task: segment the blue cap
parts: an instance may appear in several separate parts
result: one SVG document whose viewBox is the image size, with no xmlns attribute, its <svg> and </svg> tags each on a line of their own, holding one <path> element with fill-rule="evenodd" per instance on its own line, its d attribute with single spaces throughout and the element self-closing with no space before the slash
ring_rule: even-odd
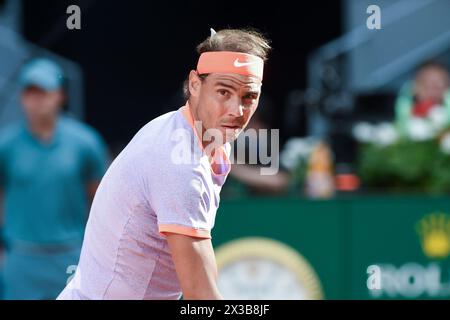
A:
<svg viewBox="0 0 450 320">
<path fill-rule="evenodd" d="M 20 82 L 23 87 L 32 86 L 36 86 L 45 90 L 48 91 L 56 90 L 62 88 L 63 84 L 63 70 L 56 63 L 51 60 L 44 58 L 37 58 L 27 63 L 23 68 L 21 72 L 20 78 Z"/>
</svg>

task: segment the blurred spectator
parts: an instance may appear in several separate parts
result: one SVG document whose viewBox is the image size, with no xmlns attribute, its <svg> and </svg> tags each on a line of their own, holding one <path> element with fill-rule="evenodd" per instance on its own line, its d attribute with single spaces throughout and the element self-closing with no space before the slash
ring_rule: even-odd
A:
<svg viewBox="0 0 450 320">
<path fill-rule="evenodd" d="M 401 89 L 395 105 L 396 117 L 396 121 L 401 133 L 406 135 L 410 121 L 414 117 L 425 118 L 435 111 L 443 111 L 435 113 L 444 117 L 445 124 L 450 123 L 450 76 L 446 67 L 442 64 L 430 60 L 419 67 L 416 73 L 413 83 L 406 83 Z"/>
<path fill-rule="evenodd" d="M 107 165 L 107 153 L 103 140 L 93 129 L 75 120 L 59 114 L 66 100 L 63 73 L 59 66 L 49 60 L 40 58 L 30 61 L 22 70 L 20 80 L 23 88 L 21 98 L 27 120 L 2 129 L 0 135 L 0 194 L 2 190 L 4 203 L 0 204 L 0 214 L 3 210 L 3 234 L 5 246 L 3 267 L 4 299 L 55 299 L 64 286 L 74 267 L 78 262 L 85 224 L 90 203 Z"/>
<path fill-rule="evenodd" d="M 330 198 L 334 195 L 335 189 L 333 176 L 334 166 L 332 152 L 326 142 L 320 141 L 313 149 L 308 160 L 308 167 L 305 182 L 305 190 L 308 197 L 313 198 Z"/>
</svg>

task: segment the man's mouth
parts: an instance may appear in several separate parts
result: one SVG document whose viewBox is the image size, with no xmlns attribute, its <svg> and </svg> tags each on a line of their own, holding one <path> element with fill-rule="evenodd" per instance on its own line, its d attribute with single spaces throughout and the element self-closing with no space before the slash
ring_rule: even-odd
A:
<svg viewBox="0 0 450 320">
<path fill-rule="evenodd" d="M 240 129 L 243 127 L 239 125 L 223 125 L 221 126 L 227 129 L 235 130 Z"/>
</svg>

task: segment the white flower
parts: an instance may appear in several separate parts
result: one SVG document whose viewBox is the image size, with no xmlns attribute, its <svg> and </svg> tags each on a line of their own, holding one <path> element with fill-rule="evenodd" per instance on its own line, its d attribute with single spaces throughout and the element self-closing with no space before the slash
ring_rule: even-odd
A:
<svg viewBox="0 0 450 320">
<path fill-rule="evenodd" d="M 364 122 L 360 122 L 353 127 L 353 135 L 357 141 L 364 143 L 367 143 L 374 142 L 374 128 L 370 123 Z"/>
<path fill-rule="evenodd" d="M 374 143 L 383 146 L 391 145 L 397 141 L 399 135 L 394 125 L 386 122 L 387 123 L 382 123 L 376 126 L 374 132 Z"/>
<path fill-rule="evenodd" d="M 289 148 L 291 149 L 284 148 L 281 153 L 280 156 L 280 160 L 283 166 L 288 169 L 291 170 L 295 169 L 295 168 L 300 160 L 300 156 L 296 153 L 295 149 Z"/>
<path fill-rule="evenodd" d="M 437 131 L 439 131 L 445 128 L 445 127 L 448 123 L 448 115 L 446 109 L 442 106 L 438 106 L 438 105 L 433 107 L 430 111 L 428 115 L 428 118 L 433 128 Z"/>
<path fill-rule="evenodd" d="M 306 160 L 309 156 L 313 149 L 316 143 L 316 139 L 312 138 L 305 138 L 293 137 L 287 141 L 280 155 L 280 160 L 284 167 L 290 170 L 292 170 L 296 168 L 300 162 Z"/>
<path fill-rule="evenodd" d="M 408 132 L 409 137 L 414 141 L 421 141 L 428 140 L 432 139 L 435 135 L 435 133 L 430 123 L 426 120 L 421 118 L 414 117 L 409 121 L 407 130 Z"/>
<path fill-rule="evenodd" d="M 440 142 L 440 148 L 442 152 L 446 154 L 450 154 L 450 133 L 446 133 L 442 138 Z"/>
</svg>

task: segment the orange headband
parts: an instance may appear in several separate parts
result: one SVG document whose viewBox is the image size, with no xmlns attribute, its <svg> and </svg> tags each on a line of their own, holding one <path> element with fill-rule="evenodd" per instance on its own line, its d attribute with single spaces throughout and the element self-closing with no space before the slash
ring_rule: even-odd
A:
<svg viewBox="0 0 450 320">
<path fill-rule="evenodd" d="M 244 53 L 224 51 L 215 51 L 213 52 L 205 52 L 201 54 L 198 63 L 197 68 L 198 74 L 215 73 L 232 73 L 256 77 L 262 80 L 263 76 L 263 72 L 264 62 L 261 58 L 254 55 Z"/>
</svg>

